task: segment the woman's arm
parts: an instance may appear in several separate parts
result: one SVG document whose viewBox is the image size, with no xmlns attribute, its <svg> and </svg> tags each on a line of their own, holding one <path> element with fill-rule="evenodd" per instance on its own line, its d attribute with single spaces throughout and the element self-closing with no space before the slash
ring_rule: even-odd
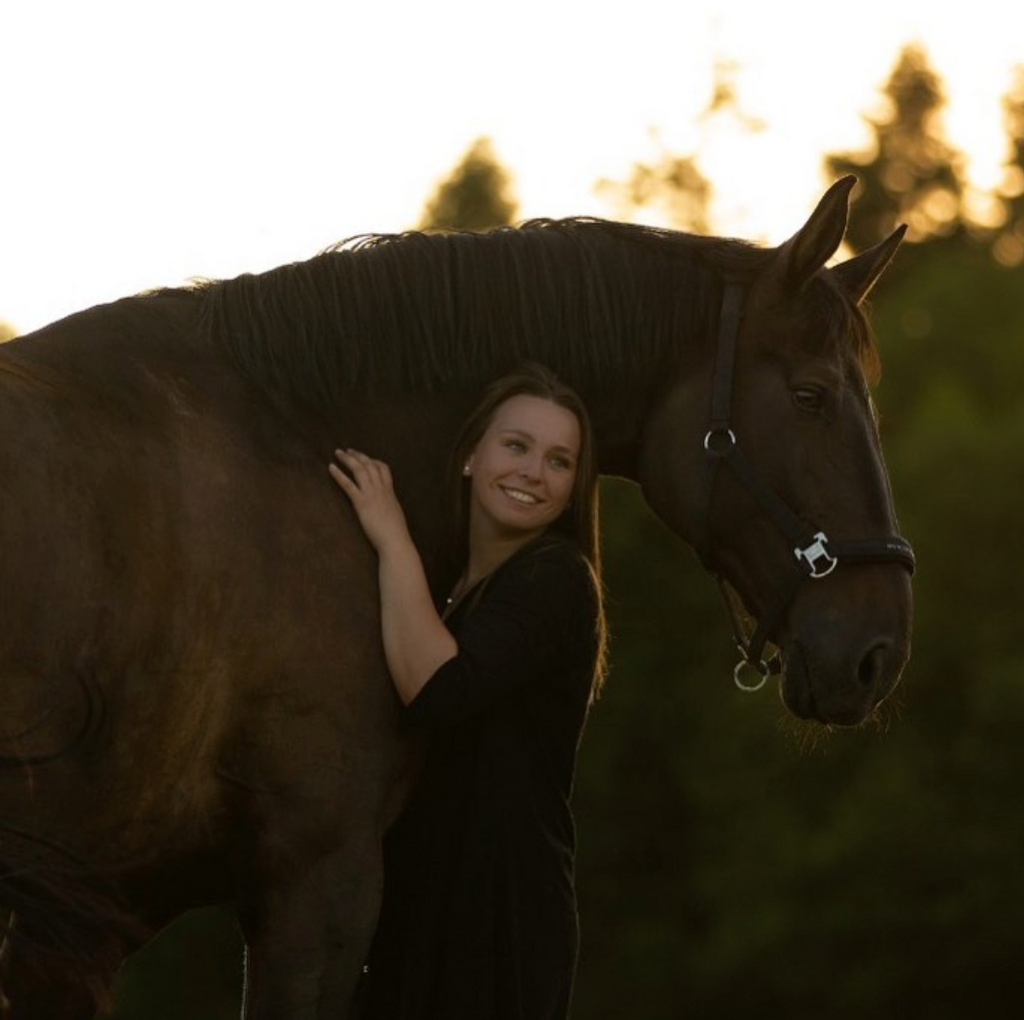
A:
<svg viewBox="0 0 1024 1020">
<path fill-rule="evenodd" d="M 386 464 L 353 450 L 336 450 L 337 462 L 329 465 L 331 475 L 350 500 L 368 539 L 377 551 L 383 640 L 387 664 L 400 698 L 407 706 L 439 667 L 458 653 L 458 645 L 435 609 L 420 556 L 411 538 L 402 509 L 394 492 L 390 470 Z"/>
</svg>

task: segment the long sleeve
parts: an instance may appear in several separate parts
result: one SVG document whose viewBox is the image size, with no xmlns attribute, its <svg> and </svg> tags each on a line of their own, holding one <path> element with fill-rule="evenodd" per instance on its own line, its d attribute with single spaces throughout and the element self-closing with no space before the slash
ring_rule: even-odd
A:
<svg viewBox="0 0 1024 1020">
<path fill-rule="evenodd" d="M 493 575 L 478 602 L 468 609 L 458 625 L 458 653 L 436 671 L 407 709 L 410 717 L 433 727 L 457 724 L 489 709 L 525 683 L 564 685 L 566 696 L 578 696 L 577 687 L 591 683 L 596 646 L 597 599 L 591 572 L 579 551 L 566 540 L 545 539 L 514 556 Z"/>
</svg>

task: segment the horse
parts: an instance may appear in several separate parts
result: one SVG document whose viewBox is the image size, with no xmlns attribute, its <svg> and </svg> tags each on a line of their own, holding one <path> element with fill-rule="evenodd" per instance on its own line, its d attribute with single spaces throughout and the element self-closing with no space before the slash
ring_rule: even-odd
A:
<svg viewBox="0 0 1024 1020">
<path fill-rule="evenodd" d="M 439 483 L 459 424 L 485 383 L 524 360 L 544 362 L 581 393 L 593 418 L 601 472 L 636 481 L 653 511 L 694 548 L 729 594 L 745 678 L 778 674 L 781 697 L 794 715 L 832 725 L 861 724 L 893 689 L 910 654 L 913 552 L 899 534 L 870 394 L 879 359 L 863 301 L 895 254 L 903 232 L 830 267 L 845 234 L 853 177 L 832 184 L 799 231 L 778 247 L 598 219 L 536 220 L 497 231 L 360 235 L 298 263 L 230 280 L 198 280 L 89 308 L 0 348 L 0 684 L 0 905 L 9 915 L 0 988 L 11 1020 L 84 1020 L 94 1014 L 123 958 L 187 908 L 233 902 L 246 945 L 246 1020 L 337 1020 L 347 1014 L 375 926 L 382 885 L 380 842 L 413 783 L 422 749 L 406 728 L 381 652 L 374 555 L 326 469 L 335 446 L 357 447 L 387 461 L 436 592 L 452 581 Z"/>
</svg>

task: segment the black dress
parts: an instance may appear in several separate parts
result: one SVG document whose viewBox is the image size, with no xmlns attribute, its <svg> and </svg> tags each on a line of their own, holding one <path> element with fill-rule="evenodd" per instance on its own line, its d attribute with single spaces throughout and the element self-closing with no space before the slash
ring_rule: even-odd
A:
<svg viewBox="0 0 1024 1020">
<path fill-rule="evenodd" d="M 569 804 L 577 747 L 588 708 L 597 651 L 597 598 L 592 576 L 579 550 L 567 539 L 548 535 L 509 558 L 477 591 L 468 593 L 446 621 L 459 643 L 459 653 L 436 672 L 408 708 L 410 724 L 430 727 L 430 747 L 421 779 L 405 812 L 386 837 L 384 903 L 356 1015 L 367 1020 L 562 1020 L 568 1013 L 579 939 L 573 876 L 575 836 Z"/>
</svg>

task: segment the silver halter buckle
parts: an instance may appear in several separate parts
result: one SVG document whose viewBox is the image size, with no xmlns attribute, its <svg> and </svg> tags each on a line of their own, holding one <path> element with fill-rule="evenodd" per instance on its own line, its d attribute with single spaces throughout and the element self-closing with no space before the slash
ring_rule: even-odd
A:
<svg viewBox="0 0 1024 1020">
<path fill-rule="evenodd" d="M 828 539 L 824 532 L 818 532 L 811 543 L 802 549 L 798 547 L 793 550 L 798 562 L 803 561 L 808 566 L 809 576 L 813 579 L 821 579 L 830 574 L 838 564 L 838 559 L 830 554 L 826 547 Z"/>
</svg>

